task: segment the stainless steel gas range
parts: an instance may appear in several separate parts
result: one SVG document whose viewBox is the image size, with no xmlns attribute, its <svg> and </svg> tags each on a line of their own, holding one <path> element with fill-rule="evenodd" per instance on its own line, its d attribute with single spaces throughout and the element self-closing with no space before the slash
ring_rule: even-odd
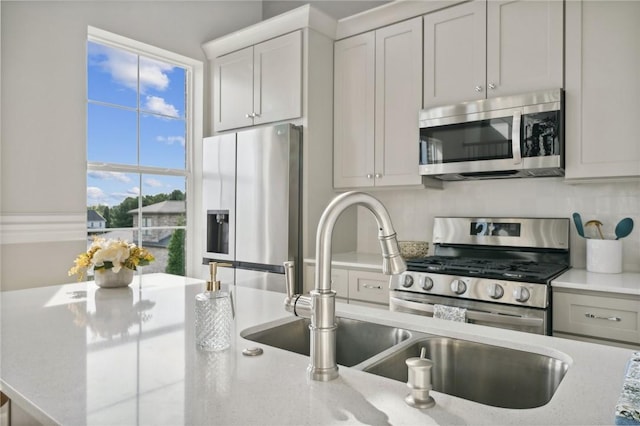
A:
<svg viewBox="0 0 640 426">
<path fill-rule="evenodd" d="M 540 334 L 551 335 L 551 280 L 569 268 L 569 220 L 562 218 L 483 218 L 439 217 L 434 219 L 433 240 L 435 255 L 419 259 L 407 260 L 407 271 L 390 279 L 390 310 L 430 316 L 434 316 L 434 309 L 464 308 L 464 318 L 467 322 Z"/>
</svg>

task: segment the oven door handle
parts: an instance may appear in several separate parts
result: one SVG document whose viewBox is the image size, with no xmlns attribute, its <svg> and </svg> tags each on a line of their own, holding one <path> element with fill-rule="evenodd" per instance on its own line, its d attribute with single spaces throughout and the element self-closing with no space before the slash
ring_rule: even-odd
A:
<svg viewBox="0 0 640 426">
<path fill-rule="evenodd" d="M 469 320 L 475 321 L 492 322 L 490 323 L 528 326 L 533 327 L 539 327 L 543 326 L 544 322 L 542 318 L 530 318 L 508 315 L 502 315 L 483 312 L 468 309 L 466 315 Z M 430 313 L 433 315 L 434 309 L 433 304 L 429 303 L 409 301 L 390 296 L 390 306 L 396 306 L 414 310 L 423 313 Z"/>
</svg>

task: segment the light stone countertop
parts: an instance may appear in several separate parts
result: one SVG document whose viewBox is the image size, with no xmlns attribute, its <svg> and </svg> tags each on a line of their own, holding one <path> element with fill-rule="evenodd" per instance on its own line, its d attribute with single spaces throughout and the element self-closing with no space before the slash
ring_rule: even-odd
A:
<svg viewBox="0 0 640 426">
<path fill-rule="evenodd" d="M 617 274 L 610 274 L 590 272 L 584 269 L 574 269 L 572 268 L 553 280 L 551 284 L 553 288 L 566 288 L 580 290 L 586 290 L 600 292 L 634 295 L 640 296 L 640 273 L 634 272 L 625 272 Z"/>
<path fill-rule="evenodd" d="M 203 281 L 162 274 L 148 274 L 136 279 L 131 286 L 123 289 L 100 289 L 90 282 L 6 292 L 1 294 L 2 335 L 0 383 L 2 391 L 42 422 L 70 425 L 160 425 L 205 424 L 241 425 L 436 424 L 442 425 L 461 424 L 488 425 L 611 424 L 631 350 L 418 316 L 338 303 L 337 311 L 340 316 L 404 327 L 413 330 L 539 353 L 561 359 L 571 365 L 552 400 L 542 407 L 522 410 L 496 408 L 433 391 L 436 407 L 420 411 L 407 406 L 403 399 L 408 392 L 406 384 L 340 366 L 340 378 L 326 383 L 309 381 L 306 376 L 308 357 L 248 341 L 241 337 L 242 330 L 291 315 L 283 310 L 283 294 L 239 287 L 233 289 L 236 306 L 233 343 L 230 349 L 217 353 L 198 352 L 194 342 L 194 296 L 203 289 Z M 265 354 L 252 358 L 241 355 L 242 348 L 261 346 Z"/>
</svg>

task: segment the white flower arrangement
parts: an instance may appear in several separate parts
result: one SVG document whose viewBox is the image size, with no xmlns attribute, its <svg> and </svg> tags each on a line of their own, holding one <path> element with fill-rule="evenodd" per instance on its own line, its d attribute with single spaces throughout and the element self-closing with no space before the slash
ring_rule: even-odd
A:
<svg viewBox="0 0 640 426">
<path fill-rule="evenodd" d="M 95 237 L 87 252 L 81 254 L 74 260 L 74 265 L 68 272 L 69 276 L 77 274 L 79 275 L 78 281 L 81 281 L 87 271 L 96 271 L 112 269 L 114 273 L 118 273 L 122 268 L 126 268 L 136 270 L 138 266 L 144 266 L 155 260 L 154 256 L 144 248 L 135 245 L 124 240 L 105 239 L 100 237 Z"/>
</svg>

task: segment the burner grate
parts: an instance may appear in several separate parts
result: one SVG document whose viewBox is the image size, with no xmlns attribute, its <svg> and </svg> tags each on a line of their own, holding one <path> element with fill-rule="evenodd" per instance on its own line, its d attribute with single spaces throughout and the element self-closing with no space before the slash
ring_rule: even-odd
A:
<svg viewBox="0 0 640 426">
<path fill-rule="evenodd" d="M 557 264 L 547 263 L 542 263 L 526 260 L 497 260 L 478 258 L 466 258 L 439 256 L 434 256 L 416 260 L 408 260 L 407 264 L 409 271 L 443 273 L 459 275 L 465 275 L 489 278 L 497 278 L 527 280 L 539 282 L 543 282 L 564 270 L 566 266 Z"/>
</svg>

